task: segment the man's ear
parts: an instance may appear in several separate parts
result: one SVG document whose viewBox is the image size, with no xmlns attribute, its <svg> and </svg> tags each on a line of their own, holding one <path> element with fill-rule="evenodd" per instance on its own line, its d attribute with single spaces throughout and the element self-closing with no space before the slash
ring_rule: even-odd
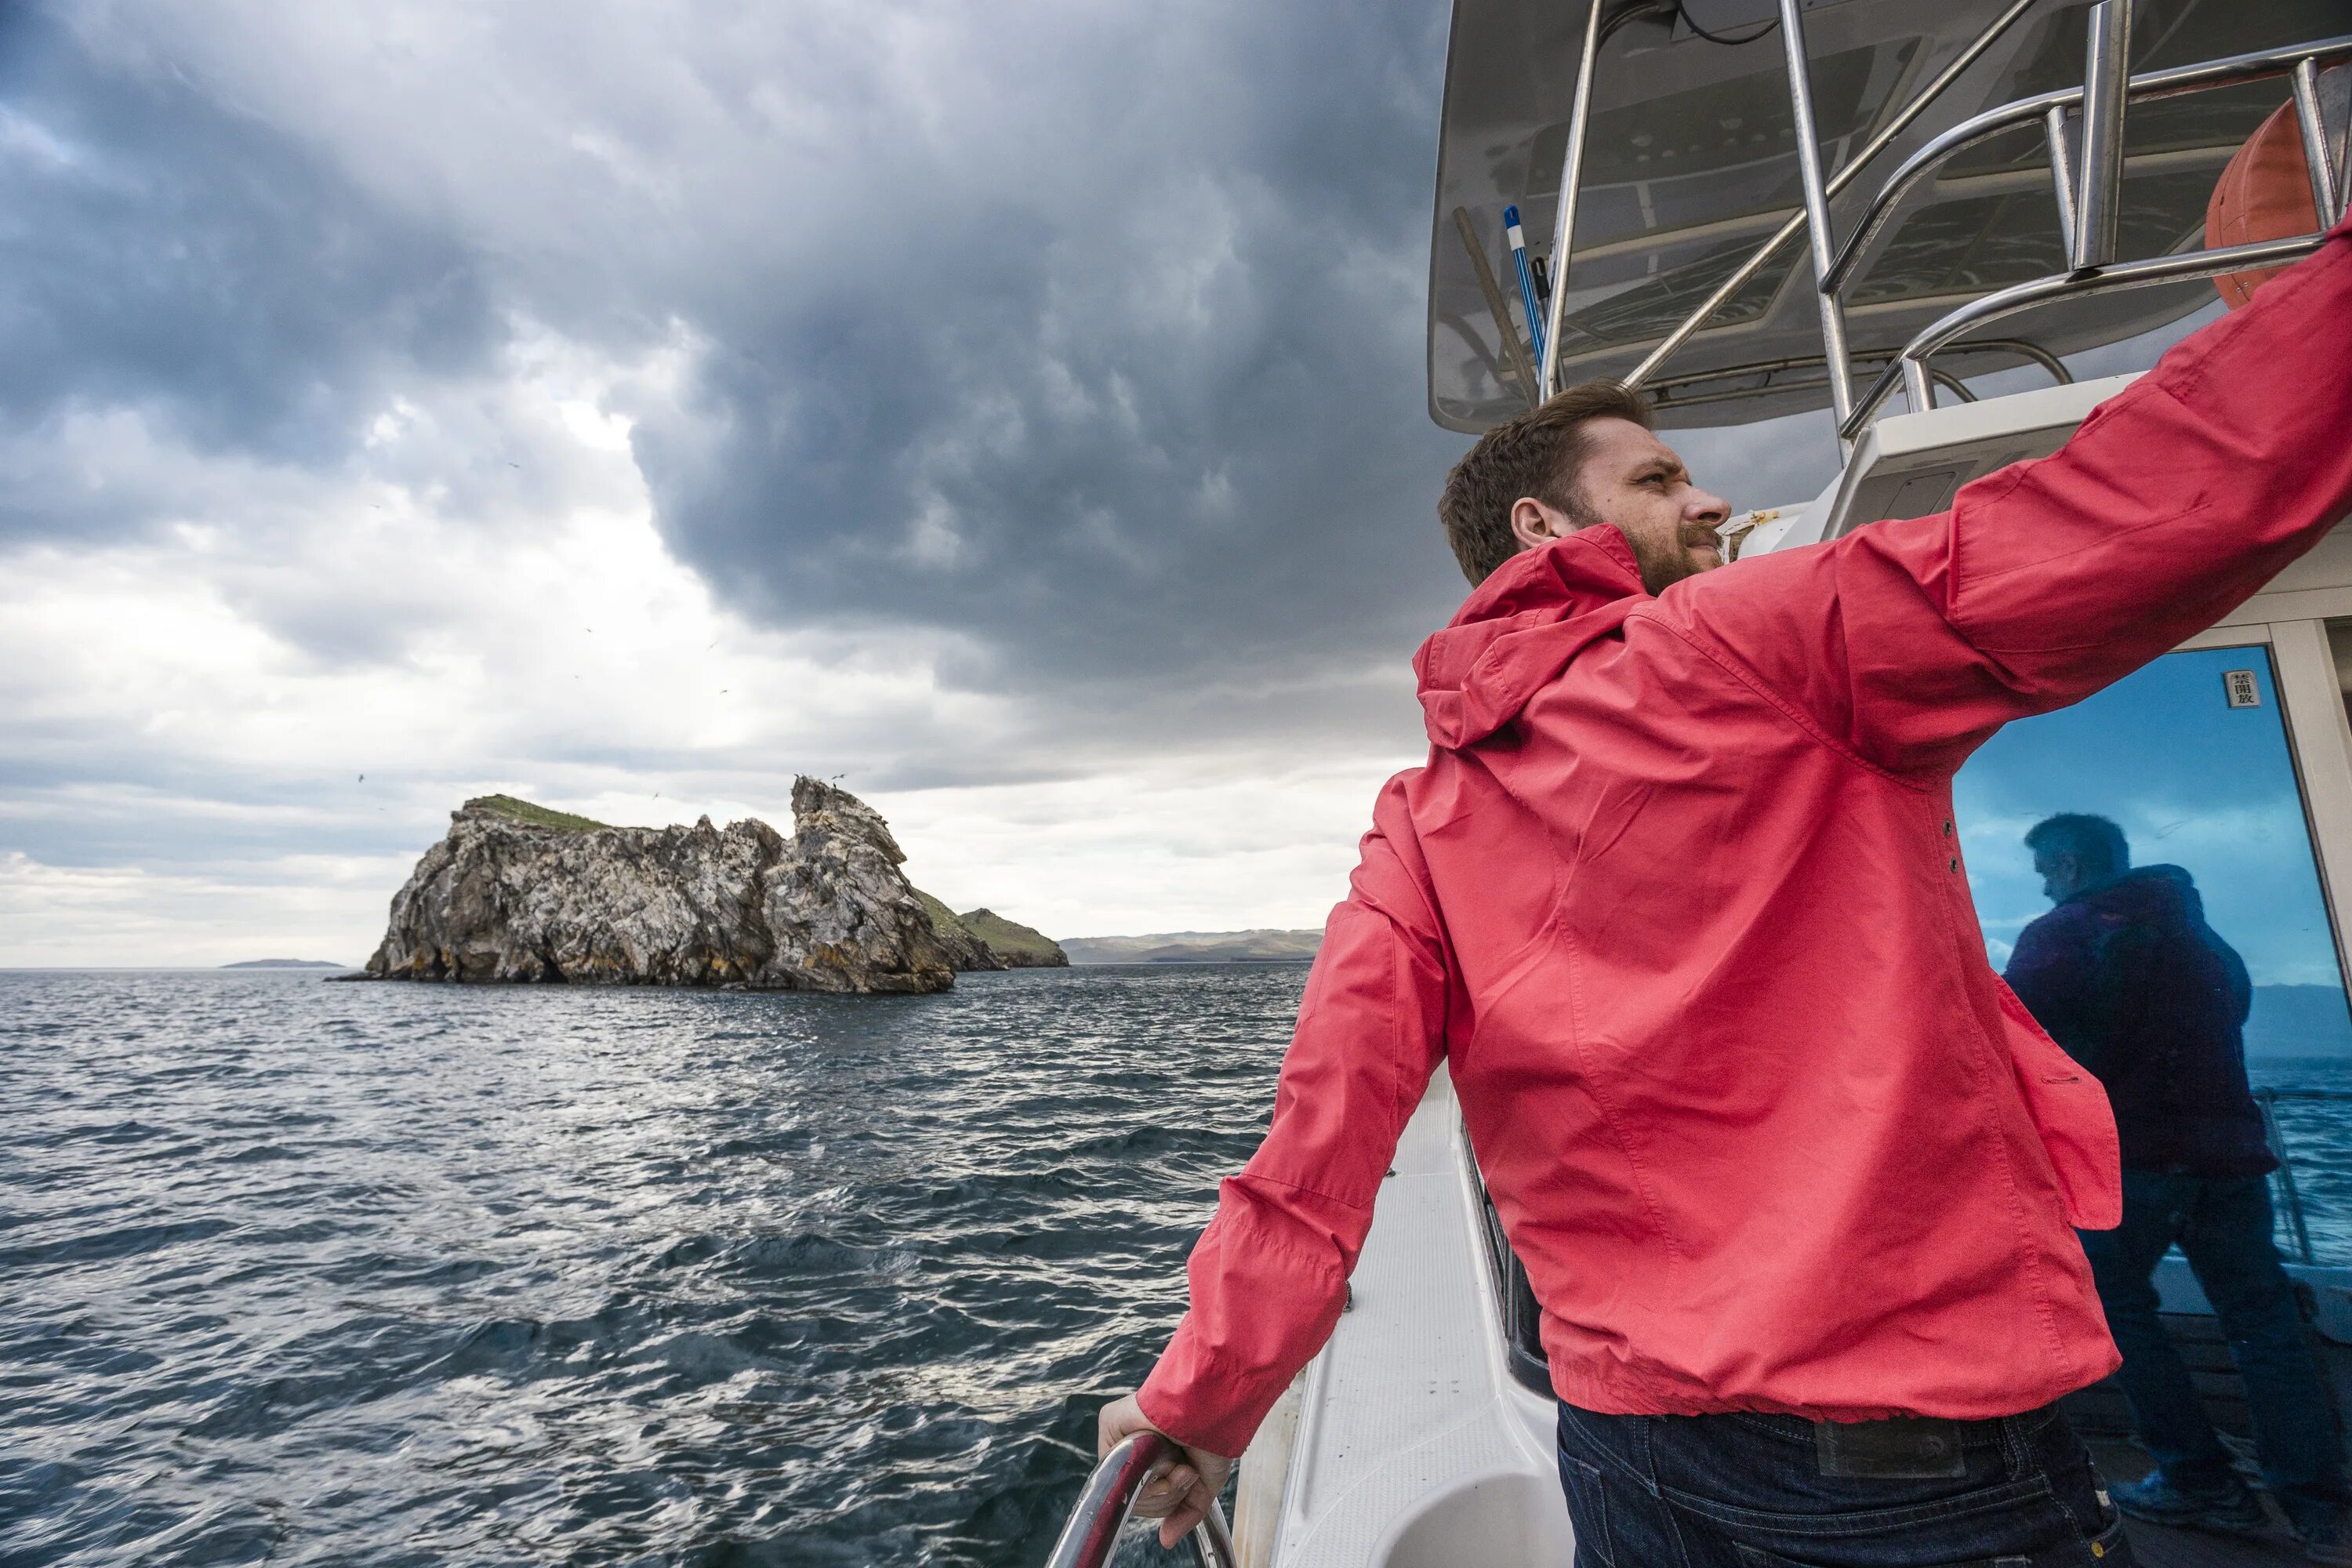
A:
<svg viewBox="0 0 2352 1568">
<path fill-rule="evenodd" d="M 1575 525 L 1560 511 L 1533 498 L 1522 497 L 1514 502 L 1510 514 L 1511 531 L 1522 548 L 1532 548 L 1576 531 Z"/>
</svg>

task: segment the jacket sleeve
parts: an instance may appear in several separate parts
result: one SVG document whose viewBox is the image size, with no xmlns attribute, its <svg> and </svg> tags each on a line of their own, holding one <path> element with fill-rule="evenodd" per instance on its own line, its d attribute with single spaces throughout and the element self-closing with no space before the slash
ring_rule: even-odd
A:
<svg viewBox="0 0 2352 1568">
<path fill-rule="evenodd" d="M 1365 837 L 1349 898 L 1333 910 L 1306 988 L 1295 1034 L 1280 1074 L 1270 1131 L 1242 1173 L 1222 1183 L 1218 1212 L 1190 1256 L 1191 1308 L 1138 1396 L 1147 1418 L 1178 1440 L 1216 1454 L 1238 1456 L 1273 1404 L 1330 1333 L 1372 1217 L 1373 1204 L 1401 1133 L 1443 1054 L 1448 978 L 1447 956 L 1420 878 L 1407 826 L 1397 822 L 1402 849 L 1379 826 Z M 1402 818 L 1402 790 L 1393 781 L 1383 796 L 1381 816 Z"/>
<path fill-rule="evenodd" d="M 2352 509 L 2352 223 L 2345 223 L 2315 254 L 2267 283 L 2251 304 L 2177 343 L 2151 372 L 2095 410 L 2059 453 L 2003 469 L 1963 488 L 1951 512 L 1865 526 L 1832 543 L 1758 557 L 1669 588 L 1656 612 L 1829 741 L 1877 767 L 1906 773 L 1949 773 L 2001 722 L 2065 706 L 2126 675 L 2237 607 Z"/>
</svg>

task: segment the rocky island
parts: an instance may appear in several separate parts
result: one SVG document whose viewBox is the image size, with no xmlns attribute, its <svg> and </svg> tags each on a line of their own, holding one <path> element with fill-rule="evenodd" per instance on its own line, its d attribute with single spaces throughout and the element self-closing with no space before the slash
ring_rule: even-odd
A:
<svg viewBox="0 0 2352 1568">
<path fill-rule="evenodd" d="M 949 989 L 956 971 L 1067 963 L 1060 949 L 1040 934 L 980 910 L 961 918 L 912 887 L 901 868 L 905 858 L 881 816 L 848 792 L 803 775 L 793 786 L 793 835 L 789 840 L 760 819 L 658 828 L 615 827 L 499 795 L 467 801 L 393 900 L 388 931 L 364 971 L 369 979 L 707 985 L 842 993 L 924 993 Z"/>
</svg>

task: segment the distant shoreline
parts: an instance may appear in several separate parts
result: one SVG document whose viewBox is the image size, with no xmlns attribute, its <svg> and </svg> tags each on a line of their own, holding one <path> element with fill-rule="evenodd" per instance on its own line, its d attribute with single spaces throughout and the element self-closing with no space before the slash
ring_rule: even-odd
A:
<svg viewBox="0 0 2352 1568">
<path fill-rule="evenodd" d="M 1062 938 L 1061 945 L 1073 965 L 1187 963 L 1277 963 L 1311 961 L 1320 947 L 1322 931 L 1263 928 L 1226 932 L 1181 931 L 1121 936 Z"/>
<path fill-rule="evenodd" d="M 0 974 L 129 974 L 146 973 L 211 974 L 267 973 L 308 973 L 329 978 L 356 971 L 358 966 L 324 963 L 290 968 L 267 965 L 170 963 L 107 964 L 0 964 Z"/>
<path fill-rule="evenodd" d="M 1211 954 L 1206 956 L 1197 955 L 1073 959 L 1070 967 L 1161 966 L 1192 964 L 1198 965 L 1227 963 L 1271 965 L 1312 963 L 1312 954 L 1256 956 Z"/>
</svg>

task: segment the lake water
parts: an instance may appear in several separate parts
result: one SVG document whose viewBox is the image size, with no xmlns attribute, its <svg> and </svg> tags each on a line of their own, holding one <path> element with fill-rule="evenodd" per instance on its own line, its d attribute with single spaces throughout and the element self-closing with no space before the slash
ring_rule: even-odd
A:
<svg viewBox="0 0 2352 1568">
<path fill-rule="evenodd" d="M 1305 969 L 1244 965 L 972 974 L 944 997 L 866 999 L 643 991 L 335 984 L 299 973 L 0 973 L 0 1563 L 1035 1563 L 1089 1463 L 1094 1406 L 1135 1384 L 1182 1308 L 1182 1258 L 1226 1173 L 1259 1138 Z M 2282 1104 L 2321 1250 L 2352 1261 L 2352 1152 L 2338 1105 Z M 2272 1061 L 2263 1080 L 2352 1089 L 2346 1063 Z"/>
</svg>

